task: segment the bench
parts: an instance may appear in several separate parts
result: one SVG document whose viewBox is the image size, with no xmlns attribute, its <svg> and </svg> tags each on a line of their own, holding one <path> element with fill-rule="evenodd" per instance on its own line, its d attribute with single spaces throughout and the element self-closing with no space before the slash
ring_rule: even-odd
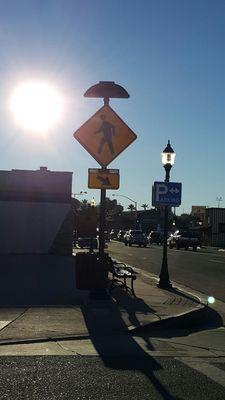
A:
<svg viewBox="0 0 225 400">
<path fill-rule="evenodd" d="M 131 293 L 132 295 L 136 297 L 134 290 L 134 280 L 136 280 L 136 274 L 132 267 L 127 266 L 123 263 L 112 261 L 110 269 L 110 271 L 112 274 L 112 278 L 109 290 L 110 291 L 117 286 L 121 286 L 121 287 L 125 288 L 126 291 Z M 131 286 L 129 286 L 128 287 L 127 280 L 131 280 L 130 281 Z"/>
</svg>

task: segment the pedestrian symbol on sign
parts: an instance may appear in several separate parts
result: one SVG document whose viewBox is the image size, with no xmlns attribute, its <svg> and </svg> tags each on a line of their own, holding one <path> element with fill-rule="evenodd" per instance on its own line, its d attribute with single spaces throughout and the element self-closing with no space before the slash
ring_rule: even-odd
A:
<svg viewBox="0 0 225 400">
<path fill-rule="evenodd" d="M 103 134 L 98 148 L 98 154 L 101 154 L 102 151 L 104 146 L 107 145 L 112 155 L 115 153 L 112 140 L 113 136 L 115 136 L 115 129 L 114 125 L 109 122 L 108 122 L 105 120 L 106 118 L 104 114 L 103 113 L 100 117 L 102 121 L 102 123 L 100 127 L 95 133 L 96 134 L 101 133 Z"/>
</svg>

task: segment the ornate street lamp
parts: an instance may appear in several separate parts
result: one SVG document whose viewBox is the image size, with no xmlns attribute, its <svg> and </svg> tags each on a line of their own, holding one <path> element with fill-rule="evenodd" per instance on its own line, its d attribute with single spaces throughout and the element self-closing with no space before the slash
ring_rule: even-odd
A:
<svg viewBox="0 0 225 400">
<path fill-rule="evenodd" d="M 164 229 L 163 252 L 163 257 L 160 275 L 159 276 L 159 281 L 157 285 L 159 288 L 166 289 L 171 289 L 172 285 L 169 278 L 168 266 L 167 257 L 167 247 L 168 225 L 168 212 L 169 208 L 167 204 L 165 207 L 164 205 Z M 162 158 L 162 163 L 164 167 L 166 174 L 165 178 L 165 182 L 169 182 L 170 178 L 170 171 L 173 165 L 174 165 L 175 157 L 175 153 L 170 144 L 170 142 L 168 139 L 168 144 L 164 150 L 161 154 Z"/>
<path fill-rule="evenodd" d="M 168 140 L 168 143 L 166 147 L 162 153 L 161 152 L 162 159 L 162 163 L 165 169 L 166 173 L 165 182 L 169 182 L 170 176 L 170 171 L 175 161 L 175 155 L 176 155 L 170 144 L 170 140 Z"/>
</svg>

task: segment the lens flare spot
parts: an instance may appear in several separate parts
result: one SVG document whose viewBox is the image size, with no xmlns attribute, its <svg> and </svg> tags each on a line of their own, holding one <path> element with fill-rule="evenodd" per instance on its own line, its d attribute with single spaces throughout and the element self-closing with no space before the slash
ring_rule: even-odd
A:
<svg viewBox="0 0 225 400">
<path fill-rule="evenodd" d="M 215 298 L 213 296 L 209 296 L 207 302 L 209 303 L 207 304 L 211 304 L 215 303 Z"/>
<path fill-rule="evenodd" d="M 51 129 L 59 122 L 62 115 L 63 103 L 62 97 L 53 85 L 43 82 L 25 82 L 16 87 L 10 99 L 10 108 L 18 124 L 25 129 L 35 132 L 45 132 Z"/>
</svg>

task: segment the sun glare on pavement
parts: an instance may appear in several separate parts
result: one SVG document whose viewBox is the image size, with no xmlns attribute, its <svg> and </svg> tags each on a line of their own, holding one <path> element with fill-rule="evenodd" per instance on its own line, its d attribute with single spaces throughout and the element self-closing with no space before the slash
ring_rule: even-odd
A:
<svg viewBox="0 0 225 400">
<path fill-rule="evenodd" d="M 10 100 L 10 108 L 18 124 L 25 129 L 35 132 L 45 133 L 56 125 L 59 121 L 62 114 L 63 103 L 62 98 L 56 89 L 52 85 L 42 82 L 26 82 L 17 86 L 14 91 Z"/>
</svg>

